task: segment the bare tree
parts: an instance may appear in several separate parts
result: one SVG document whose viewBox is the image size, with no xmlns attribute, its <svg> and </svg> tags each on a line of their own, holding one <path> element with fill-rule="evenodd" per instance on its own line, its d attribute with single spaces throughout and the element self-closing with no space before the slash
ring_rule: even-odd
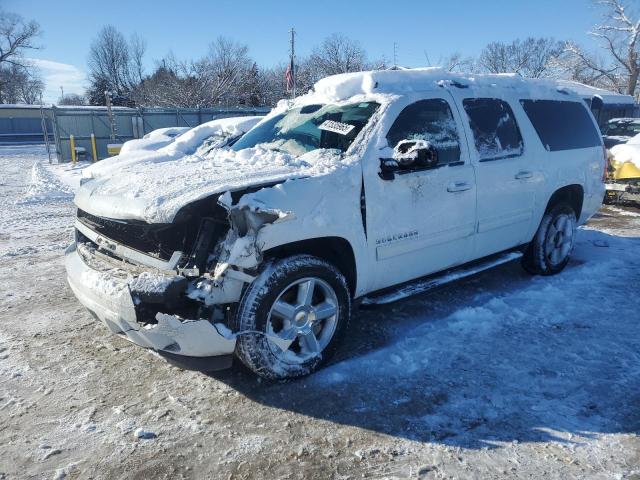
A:
<svg viewBox="0 0 640 480">
<path fill-rule="evenodd" d="M 77 106 L 86 105 L 86 100 L 84 96 L 75 93 L 71 93 L 65 95 L 58 100 L 58 105 Z"/>
<path fill-rule="evenodd" d="M 0 10 L 0 103 L 14 103 L 18 102 L 31 103 L 36 102 L 44 87 L 37 70 L 24 56 L 25 51 L 41 48 L 35 42 L 41 32 L 40 27 L 35 21 L 26 21 L 18 15 Z"/>
<path fill-rule="evenodd" d="M 19 83 L 20 100 L 27 104 L 36 104 L 40 102 L 45 85 L 36 69 L 26 69 L 25 74 L 24 81 Z"/>
<path fill-rule="evenodd" d="M 41 34 L 40 25 L 34 21 L 26 22 L 21 16 L 0 10 L 0 65 L 4 63 L 15 65 L 22 67 L 28 66 L 24 59 L 24 54 L 25 50 L 31 50 L 41 48 L 35 43 L 35 39 Z"/>
<path fill-rule="evenodd" d="M 40 77 L 37 69 L 12 64 L 7 67 L 0 67 L 0 84 L 2 88 L 0 91 L 0 103 L 19 103 L 34 104 L 39 102 L 42 93 L 44 89 L 44 84 Z"/>
<path fill-rule="evenodd" d="M 316 70 L 315 75 L 318 79 L 328 75 L 366 70 L 369 66 L 367 62 L 366 53 L 359 43 L 344 36 L 339 34 L 333 34 L 327 37 L 319 47 L 315 49 L 309 58 L 310 68 Z"/>
<path fill-rule="evenodd" d="M 591 35 L 598 39 L 605 54 L 605 58 L 588 53 L 572 42 L 566 46 L 567 59 L 566 65 L 576 79 L 615 90 L 619 92 L 634 95 L 638 87 L 638 82 L 640 75 L 640 12 L 632 11 L 624 0 L 599 0 L 595 3 L 603 9 L 603 19 L 602 23 L 595 25 Z"/>
<path fill-rule="evenodd" d="M 248 47 L 221 36 L 212 43 L 206 56 L 194 61 L 178 61 L 171 55 L 163 59 L 151 76 L 144 79 L 136 90 L 136 99 L 139 104 L 148 106 L 197 107 L 221 105 L 231 106 L 248 103 L 255 104 L 259 77 L 255 64 L 248 54 Z"/>
<path fill-rule="evenodd" d="M 134 34 L 129 41 L 130 53 L 130 70 L 131 80 L 137 84 L 141 83 L 145 75 L 144 67 L 144 56 L 146 52 L 146 41 L 136 34 Z"/>
<path fill-rule="evenodd" d="M 447 57 L 442 58 L 438 61 L 438 65 L 442 68 L 450 72 L 461 73 L 471 73 L 477 71 L 477 65 L 475 60 L 471 57 L 465 57 L 459 52 L 455 52 Z"/>
<path fill-rule="evenodd" d="M 237 96 L 238 92 L 241 88 L 242 84 L 254 62 L 248 57 L 248 47 L 223 37 L 219 37 L 209 46 L 209 54 L 204 60 L 204 70 L 210 74 L 205 76 L 208 81 L 207 88 L 211 88 L 210 92 L 212 103 L 217 104 L 227 102 Z"/>
<path fill-rule="evenodd" d="M 524 77 L 537 78 L 555 75 L 556 58 L 562 54 L 565 45 L 551 38 L 535 38 L 529 37 L 522 41 L 518 39 L 510 43 L 492 42 L 483 49 L 478 60 L 480 67 L 491 73 L 517 73 Z"/>
<path fill-rule="evenodd" d="M 104 104 L 104 91 L 109 90 L 117 96 L 128 97 L 141 81 L 143 77 L 143 58 L 146 47 L 144 41 L 135 35 L 129 43 L 122 34 L 114 26 L 108 25 L 100 30 L 97 37 L 91 44 L 88 61 L 90 86 L 88 94 L 92 104 Z"/>
</svg>

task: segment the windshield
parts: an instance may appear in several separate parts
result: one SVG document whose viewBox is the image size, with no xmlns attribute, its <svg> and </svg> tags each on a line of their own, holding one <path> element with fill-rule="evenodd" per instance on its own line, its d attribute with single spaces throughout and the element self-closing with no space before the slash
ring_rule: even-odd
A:
<svg viewBox="0 0 640 480">
<path fill-rule="evenodd" d="M 220 133 L 219 134 L 215 134 L 205 139 L 198 147 L 194 153 L 194 155 L 202 157 L 207 155 L 215 149 L 223 147 L 234 140 L 237 136 L 233 137 L 229 137 L 228 134 Z"/>
<path fill-rule="evenodd" d="M 379 106 L 377 102 L 363 102 L 353 104 L 339 106 L 328 104 L 307 105 L 303 107 L 295 108 L 271 118 L 248 132 L 233 145 L 233 150 L 237 151 L 242 149 L 260 146 L 267 149 L 279 150 L 294 155 L 301 155 L 316 149 L 338 149 L 345 152 Z"/>
<path fill-rule="evenodd" d="M 640 132 L 640 123 L 629 122 L 619 123 L 613 123 L 609 124 L 605 135 L 614 136 L 634 136 Z"/>
</svg>

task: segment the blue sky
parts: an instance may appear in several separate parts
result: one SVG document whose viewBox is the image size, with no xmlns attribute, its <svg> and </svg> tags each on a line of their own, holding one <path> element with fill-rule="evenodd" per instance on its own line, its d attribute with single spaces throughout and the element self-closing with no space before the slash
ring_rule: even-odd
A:
<svg viewBox="0 0 640 480">
<path fill-rule="evenodd" d="M 398 63 L 405 66 L 426 66 L 425 51 L 433 65 L 441 58 L 456 51 L 474 56 L 490 41 L 508 41 L 529 36 L 550 36 L 559 39 L 571 39 L 591 49 L 597 47 L 587 33 L 594 23 L 598 21 L 599 13 L 590 0 L 485 0 L 424 1 L 390 0 L 347 1 L 324 0 L 317 2 L 280 0 L 276 1 L 173 1 L 111 0 L 103 2 L 83 0 L 52 1 L 48 0 L 0 0 L 0 6 L 39 22 L 44 32 L 41 42 L 44 48 L 32 54 L 43 71 L 47 86 L 46 101 L 54 101 L 59 95 L 59 86 L 63 85 L 66 92 L 82 92 L 86 83 L 86 62 L 89 45 L 100 27 L 111 23 L 127 36 L 137 33 L 147 41 L 147 62 L 150 69 L 154 61 L 171 51 L 179 58 L 194 58 L 206 53 L 208 43 L 221 34 L 247 44 L 253 57 L 259 64 L 268 65 L 286 61 L 288 53 L 288 30 L 293 25 L 298 32 L 297 49 L 301 55 L 307 54 L 329 34 L 339 32 L 359 41 L 366 49 L 370 57 L 392 59 L 394 41 L 398 46 Z"/>
</svg>

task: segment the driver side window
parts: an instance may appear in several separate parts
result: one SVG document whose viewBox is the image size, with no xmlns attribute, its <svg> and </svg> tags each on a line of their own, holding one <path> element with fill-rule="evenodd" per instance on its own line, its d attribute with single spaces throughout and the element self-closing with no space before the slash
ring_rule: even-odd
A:
<svg viewBox="0 0 640 480">
<path fill-rule="evenodd" d="M 460 147 L 456 124 L 449 106 L 448 102 L 443 99 L 429 99 L 416 102 L 405 107 L 396 119 L 386 136 L 389 147 L 394 148 L 401 140 L 425 140 L 429 142 L 438 150 L 438 165 L 460 162 Z"/>
</svg>

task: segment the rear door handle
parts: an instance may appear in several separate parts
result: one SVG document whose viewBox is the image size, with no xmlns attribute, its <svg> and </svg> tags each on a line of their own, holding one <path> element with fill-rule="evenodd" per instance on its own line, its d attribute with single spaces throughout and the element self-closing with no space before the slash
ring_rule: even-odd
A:
<svg viewBox="0 0 640 480">
<path fill-rule="evenodd" d="M 467 182 L 451 182 L 447 187 L 447 191 L 452 193 L 455 192 L 460 192 L 468 190 L 472 188 L 471 184 Z"/>
<path fill-rule="evenodd" d="M 515 179 L 519 180 L 532 178 L 533 176 L 533 172 L 529 171 L 520 171 L 515 175 Z"/>
</svg>

